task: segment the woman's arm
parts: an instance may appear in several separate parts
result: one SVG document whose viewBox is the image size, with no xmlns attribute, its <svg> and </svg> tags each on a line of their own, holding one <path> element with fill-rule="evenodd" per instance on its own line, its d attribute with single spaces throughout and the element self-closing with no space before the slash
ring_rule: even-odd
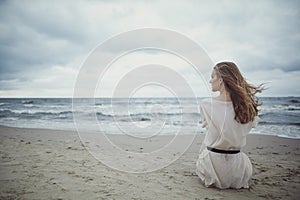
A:
<svg viewBox="0 0 300 200">
<path fill-rule="evenodd" d="M 253 121 L 252 124 L 252 128 L 254 128 L 258 125 L 260 118 L 257 116 L 255 116 Z"/>
</svg>

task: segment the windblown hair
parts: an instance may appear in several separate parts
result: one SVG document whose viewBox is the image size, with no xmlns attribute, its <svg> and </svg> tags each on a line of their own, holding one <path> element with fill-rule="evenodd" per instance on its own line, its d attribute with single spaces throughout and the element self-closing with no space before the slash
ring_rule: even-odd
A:
<svg viewBox="0 0 300 200">
<path fill-rule="evenodd" d="M 232 101 L 235 113 L 235 120 L 241 124 L 245 124 L 249 122 L 254 120 L 254 119 L 258 114 L 258 108 L 261 104 L 258 103 L 258 100 L 255 94 L 262 91 L 264 89 L 262 84 L 256 87 L 247 83 L 245 79 L 240 72 L 237 66 L 232 62 L 220 62 L 213 68 L 216 72 L 217 76 L 222 78 L 224 83 L 225 89 L 230 93 L 231 101 Z"/>
</svg>

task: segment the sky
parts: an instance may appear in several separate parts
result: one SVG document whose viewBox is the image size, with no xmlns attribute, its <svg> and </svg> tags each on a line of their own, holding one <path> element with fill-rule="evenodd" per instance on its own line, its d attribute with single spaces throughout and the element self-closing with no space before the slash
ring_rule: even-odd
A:
<svg viewBox="0 0 300 200">
<path fill-rule="evenodd" d="M 145 28 L 155 28 L 173 31 L 186 36 L 203 48 L 213 64 L 226 60 L 235 62 L 246 79 L 253 84 L 265 83 L 268 88 L 260 96 L 300 96 L 299 80 L 300 74 L 300 2 L 289 0 L 285 1 L 273 0 L 256 1 L 218 0 L 205 1 L 191 0 L 184 1 L 176 0 L 133 1 L 127 0 L 80 0 L 76 1 L 66 0 L 42 1 L 28 0 L 24 1 L 10 0 L 1 0 L 0 5 L 0 97 L 72 97 L 76 83 L 85 64 L 94 50 L 100 45 L 120 34 L 130 31 Z M 201 69 L 201 76 L 197 75 L 190 64 L 170 53 L 157 50 L 153 53 L 147 50 L 133 52 L 118 59 L 112 64 L 102 80 L 97 82 L 95 94 L 110 97 L 126 74 L 138 66 L 155 64 L 159 64 L 176 71 L 193 89 L 197 96 L 205 96 L 209 94 L 208 83 L 210 76 L 211 68 Z M 141 89 L 137 88 L 131 95 L 139 96 L 162 96 L 167 93 L 172 93 L 172 86 L 175 91 L 184 84 L 171 85 L 169 89 L 151 84 Z M 121 44 L 129 47 L 138 40 L 143 40 L 150 35 L 139 38 L 130 38 Z M 178 44 L 176 40 L 168 43 Z"/>
</svg>

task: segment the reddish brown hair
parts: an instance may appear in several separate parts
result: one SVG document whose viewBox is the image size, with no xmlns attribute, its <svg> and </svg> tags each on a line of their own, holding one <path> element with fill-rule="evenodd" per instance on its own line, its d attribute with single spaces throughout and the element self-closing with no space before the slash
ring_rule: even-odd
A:
<svg viewBox="0 0 300 200">
<path fill-rule="evenodd" d="M 239 70 L 235 63 L 231 62 L 220 62 L 213 68 L 216 72 L 217 76 L 222 78 L 224 83 L 225 89 L 230 93 L 231 101 L 232 101 L 235 113 L 235 120 L 241 124 L 245 124 L 249 122 L 254 120 L 254 117 L 258 115 L 258 106 L 260 105 L 257 98 L 255 94 L 262 91 L 264 89 L 262 84 L 257 87 L 249 84 L 242 75 Z"/>
</svg>

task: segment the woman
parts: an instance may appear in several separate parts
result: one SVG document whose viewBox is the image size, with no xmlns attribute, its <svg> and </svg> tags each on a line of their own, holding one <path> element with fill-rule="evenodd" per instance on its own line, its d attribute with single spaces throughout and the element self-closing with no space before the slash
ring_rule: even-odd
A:
<svg viewBox="0 0 300 200">
<path fill-rule="evenodd" d="M 203 127 L 207 128 L 206 135 L 196 165 L 196 173 L 207 187 L 211 186 L 223 189 L 228 188 L 249 188 L 248 182 L 252 175 L 252 166 L 248 156 L 239 150 L 246 144 L 246 136 L 252 127 L 256 126 L 258 119 L 258 102 L 255 94 L 262 91 L 261 84 L 258 88 L 247 83 L 234 63 L 230 62 L 219 62 L 213 69 L 210 82 L 213 92 L 219 91 L 220 95 L 215 98 L 202 100 L 200 109 Z"/>
</svg>

